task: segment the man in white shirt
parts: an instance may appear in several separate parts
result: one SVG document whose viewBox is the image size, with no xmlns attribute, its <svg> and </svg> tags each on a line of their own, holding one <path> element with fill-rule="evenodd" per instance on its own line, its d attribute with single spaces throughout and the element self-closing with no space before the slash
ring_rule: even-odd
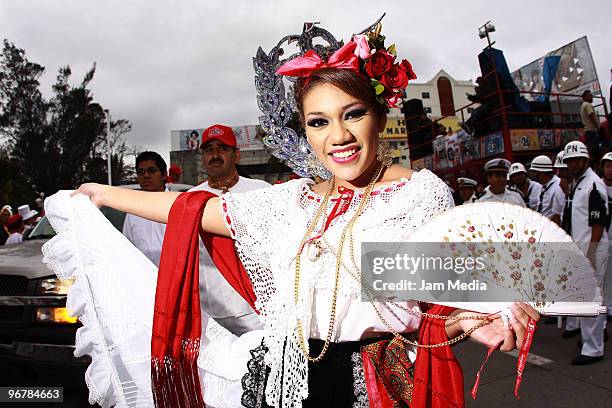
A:
<svg viewBox="0 0 612 408">
<path fill-rule="evenodd" d="M 608 251 L 608 238 L 606 229 L 608 220 L 607 207 L 607 190 L 605 185 L 589 166 L 589 154 L 586 146 L 580 140 L 567 143 L 563 160 L 573 178 L 563 215 L 562 226 L 568 233 L 589 259 L 595 271 L 598 282 L 602 285 L 607 265 Z M 603 360 L 604 348 L 604 327 L 606 318 L 603 314 L 596 317 L 580 317 L 579 321 L 582 339 L 582 346 L 581 353 L 571 361 L 571 365 L 583 365 L 590 364 Z"/>
<path fill-rule="evenodd" d="M 525 203 L 520 193 L 511 190 L 507 188 L 507 177 L 510 166 L 510 162 L 505 159 L 500 158 L 490 160 L 484 165 L 484 169 L 487 175 L 487 181 L 490 185 L 485 188 L 484 194 L 477 200 L 481 202 L 493 201 L 498 202 L 506 202 L 525 207 Z"/>
<path fill-rule="evenodd" d="M 145 219 L 131 214 L 127 214 L 123 226 L 123 233 L 132 243 L 137 248 L 155 265 L 159 267 L 161 252 L 166 225 Z M 164 160 L 157 152 L 147 151 L 138 155 L 136 159 L 136 169 L 138 183 L 142 190 L 152 192 L 162 192 L 167 190 L 165 184 L 167 173 L 167 166 Z"/>
<path fill-rule="evenodd" d="M 476 191 L 477 185 L 478 187 L 478 182 L 470 178 L 464 177 L 459 177 L 457 180 L 459 196 L 462 201 L 462 204 L 473 203 L 477 201 Z"/>
<path fill-rule="evenodd" d="M 539 206 L 539 199 L 542 189 L 542 185 L 529 179 L 527 175 L 526 167 L 521 163 L 516 162 L 511 165 L 508 173 L 510 180 L 516 188 L 516 189 L 523 197 L 526 207 L 536 211 Z"/>
<path fill-rule="evenodd" d="M 553 164 L 550 158 L 544 155 L 539 155 L 532 162 L 530 169 L 534 174 L 537 182 L 542 186 L 539 198 L 538 199 L 539 203 L 536 210 L 556 223 L 560 225 L 561 216 L 564 202 L 559 204 L 559 197 L 565 197 L 560 185 L 560 178 L 553 173 Z"/>
<path fill-rule="evenodd" d="M 607 267 L 604 282 L 604 301 L 608 309 L 607 314 L 609 320 L 612 315 L 612 241 L 610 235 L 610 212 L 609 215 L 608 224 L 607 228 L 609 244 L 609 252 Z M 612 152 L 608 152 L 602 157 L 601 164 L 603 174 L 602 179 L 607 188 L 608 200 L 608 212 L 612 207 Z"/>
<path fill-rule="evenodd" d="M 262 188 L 270 187 L 265 181 L 238 176 L 236 164 L 240 159 L 240 153 L 234 132 L 230 127 L 221 125 L 214 125 L 203 131 L 201 144 L 203 165 L 209 175 L 207 180 L 188 191 L 208 191 L 218 195 L 226 193 L 241 193 Z M 200 299 L 203 311 L 203 328 L 206 328 L 206 315 L 213 317 L 215 321 L 234 334 L 239 335 L 262 327 L 257 315 L 246 301 L 227 283 L 214 264 L 200 239 L 200 270 L 206 272 L 199 275 L 200 283 Z"/>
</svg>

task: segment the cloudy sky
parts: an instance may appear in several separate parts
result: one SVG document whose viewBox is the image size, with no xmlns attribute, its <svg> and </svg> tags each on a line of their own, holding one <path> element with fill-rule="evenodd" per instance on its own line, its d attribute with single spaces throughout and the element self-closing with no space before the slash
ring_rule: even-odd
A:
<svg viewBox="0 0 612 408">
<path fill-rule="evenodd" d="M 338 38 L 346 38 L 373 22 L 384 12 L 383 31 L 389 42 L 396 42 L 399 56 L 411 60 L 420 80 L 429 80 L 441 67 L 456 79 L 474 79 L 478 74 L 477 53 L 486 45 L 477 36 L 478 26 L 491 19 L 498 30 L 493 35 L 497 47 L 503 49 L 511 71 L 555 49 L 587 34 L 601 84 L 607 98 L 610 81 L 612 24 L 612 2 L 608 0 L 581 2 L 566 0 L 498 0 L 389 1 L 273 0 L 129 0 L 96 1 L 70 0 L 1 0 L 0 5 L 0 35 L 24 49 L 29 59 L 46 67 L 46 74 L 42 79 L 43 91 L 49 95 L 58 67 L 68 64 L 72 67 L 74 84 L 78 82 L 93 62 L 97 62 L 97 73 L 91 85 L 96 100 L 118 117 L 130 120 L 134 126 L 127 142 L 158 151 L 168 158 L 170 147 L 170 130 L 205 127 L 214 123 L 237 125 L 256 124 L 258 116 L 253 79 L 252 58 L 260 45 L 268 52 L 286 33 L 300 34 L 303 21 L 318 21 Z"/>
</svg>

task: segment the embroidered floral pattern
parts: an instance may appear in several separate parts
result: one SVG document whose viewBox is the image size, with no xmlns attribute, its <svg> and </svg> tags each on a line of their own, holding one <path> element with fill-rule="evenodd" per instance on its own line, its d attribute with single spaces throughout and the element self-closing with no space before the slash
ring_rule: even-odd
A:
<svg viewBox="0 0 612 408">
<path fill-rule="evenodd" d="M 361 355 L 361 353 L 352 353 L 351 359 L 353 366 L 354 393 L 356 400 L 353 404 L 353 408 L 368 408 L 370 407 L 364 375 L 363 362 Z"/>
</svg>

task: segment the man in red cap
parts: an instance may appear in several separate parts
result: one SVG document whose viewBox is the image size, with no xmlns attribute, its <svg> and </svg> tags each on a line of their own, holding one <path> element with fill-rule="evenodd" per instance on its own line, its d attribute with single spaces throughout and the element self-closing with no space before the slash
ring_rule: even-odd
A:
<svg viewBox="0 0 612 408">
<path fill-rule="evenodd" d="M 208 191 L 220 194 L 233 190 L 240 182 L 247 183 L 252 182 L 259 187 L 264 186 L 264 182 L 247 179 L 239 177 L 236 167 L 237 162 L 240 160 L 240 152 L 237 146 L 236 137 L 231 127 L 221 125 L 214 125 L 204 130 L 202 137 L 203 164 L 208 174 L 208 181 L 197 187 L 209 187 Z"/>
<path fill-rule="evenodd" d="M 8 232 L 10 234 L 8 238 L 5 243 L 5 245 L 16 244 L 22 242 L 24 229 L 25 229 L 25 225 L 22 216 L 19 214 L 15 214 L 10 217 L 7 223 Z"/>
<path fill-rule="evenodd" d="M 207 274 L 200 274 L 200 296 L 202 309 L 203 331 L 206 332 L 208 315 L 236 336 L 249 331 L 262 328 L 256 314 L 245 300 L 231 287 L 219 272 L 200 240 L 200 270 L 206 270 Z M 235 134 L 231 127 L 216 124 L 203 131 L 201 144 L 203 165 L 207 172 L 209 179 L 189 191 L 208 191 L 218 195 L 226 193 L 241 193 L 270 186 L 265 181 L 247 178 L 239 176 L 236 167 L 240 155 Z"/>
</svg>

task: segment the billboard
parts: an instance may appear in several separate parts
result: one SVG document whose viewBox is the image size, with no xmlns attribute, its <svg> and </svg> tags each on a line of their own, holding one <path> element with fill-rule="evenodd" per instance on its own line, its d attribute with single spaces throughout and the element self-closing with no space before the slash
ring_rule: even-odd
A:
<svg viewBox="0 0 612 408">
<path fill-rule="evenodd" d="M 594 95 L 600 95 L 601 91 L 587 37 L 584 36 L 556 50 L 550 52 L 538 59 L 522 67 L 511 74 L 516 85 L 521 91 L 532 92 L 542 92 L 565 93 L 579 95 L 586 90 L 591 90 Z M 523 94 L 527 100 L 537 100 L 539 95 Z"/>
<path fill-rule="evenodd" d="M 264 145 L 261 138 L 265 135 L 262 129 L 259 125 L 251 126 L 231 126 L 237 138 L 237 147 L 241 150 L 245 151 L 254 150 L 264 150 Z M 171 151 L 194 150 L 199 148 L 202 138 L 202 134 L 205 128 L 176 130 L 171 131 Z"/>
</svg>

